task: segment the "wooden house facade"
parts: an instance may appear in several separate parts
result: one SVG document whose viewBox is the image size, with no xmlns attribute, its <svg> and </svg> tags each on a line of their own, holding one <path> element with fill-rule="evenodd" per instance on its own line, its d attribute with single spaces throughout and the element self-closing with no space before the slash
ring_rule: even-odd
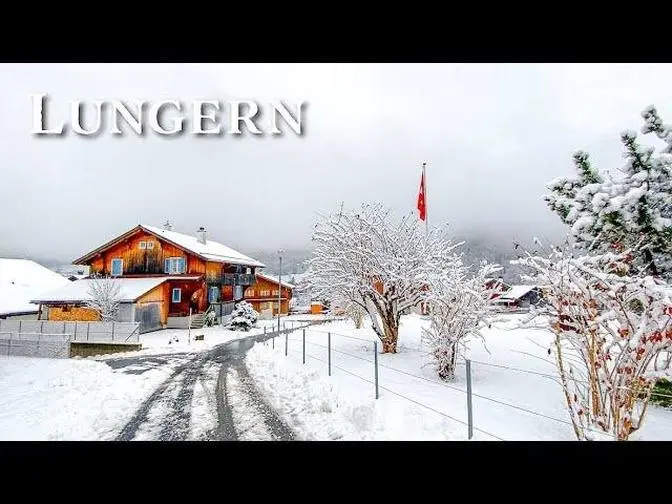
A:
<svg viewBox="0 0 672 504">
<path fill-rule="evenodd" d="M 260 313 L 271 310 L 273 315 L 278 315 L 278 297 L 280 297 L 280 315 L 288 315 L 293 293 L 294 285 L 284 281 L 280 282 L 278 278 L 264 273 L 256 272 L 256 284 L 246 288 L 244 295 L 245 301 L 249 302 L 255 310 Z"/>
<path fill-rule="evenodd" d="M 90 274 L 119 279 L 121 284 L 130 279 L 147 278 L 157 279 L 156 285 L 146 284 L 150 289 L 134 299 L 134 319 L 139 322 L 144 312 L 150 310 L 163 328 L 169 323 L 169 319 L 188 316 L 191 308 L 192 314 L 204 313 L 210 305 L 242 300 L 245 288 L 256 284 L 256 269 L 264 267 L 259 261 L 244 255 L 220 243 L 207 239 L 205 228 L 200 228 L 193 236 L 175 232 L 168 228 L 139 225 L 77 259 L 72 264 L 89 266 Z M 50 309 L 56 318 L 63 307 L 60 302 L 61 310 Z M 55 307 L 49 300 L 44 300 L 44 305 Z M 80 307 L 86 300 L 82 300 L 79 306 L 76 302 L 70 307 Z M 61 299 L 56 292 L 52 298 Z"/>
</svg>

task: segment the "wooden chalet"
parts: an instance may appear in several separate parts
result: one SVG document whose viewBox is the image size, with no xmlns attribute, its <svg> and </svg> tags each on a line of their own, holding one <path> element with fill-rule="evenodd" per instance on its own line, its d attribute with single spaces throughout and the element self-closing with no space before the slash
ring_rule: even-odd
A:
<svg viewBox="0 0 672 504">
<path fill-rule="evenodd" d="M 192 314 L 201 314 L 211 307 L 220 315 L 229 313 L 233 302 L 243 300 L 245 288 L 255 285 L 257 268 L 263 268 L 264 264 L 225 245 L 207 238 L 205 228 L 200 228 L 193 236 L 173 231 L 169 225 L 162 227 L 138 225 L 75 260 L 74 265 L 89 266 L 90 273 L 117 278 L 124 289 L 129 280 L 142 278 L 155 280 L 151 282 L 133 282 L 132 296 L 127 300 L 134 304 L 124 317 L 154 328 L 167 327 L 181 327 L 185 324 L 179 320 L 188 316 L 191 308 Z M 36 301 L 49 308 L 49 320 L 64 310 L 72 312 L 71 307 L 80 307 L 79 313 L 83 317 L 87 316 L 81 307 L 86 301 L 86 296 L 53 292 Z M 148 287 L 147 291 L 141 292 L 139 287 Z M 78 280 L 72 283 L 77 284 L 87 280 Z"/>
<path fill-rule="evenodd" d="M 289 314 L 289 308 L 293 293 L 294 285 L 283 280 L 280 282 L 278 278 L 274 276 L 260 272 L 256 272 L 256 284 L 245 289 L 244 297 L 245 301 L 249 302 L 257 312 L 262 313 L 272 310 L 272 315 L 278 315 L 278 298 L 280 295 L 280 314 Z"/>
</svg>

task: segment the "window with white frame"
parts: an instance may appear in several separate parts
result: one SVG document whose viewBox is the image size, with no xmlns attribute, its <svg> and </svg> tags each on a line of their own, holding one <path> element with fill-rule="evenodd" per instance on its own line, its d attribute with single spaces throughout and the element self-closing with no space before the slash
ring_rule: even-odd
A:
<svg viewBox="0 0 672 504">
<path fill-rule="evenodd" d="M 172 257 L 164 259 L 164 272 L 168 274 L 181 274 L 186 272 L 186 261 L 184 257 Z"/>
<path fill-rule="evenodd" d="M 266 297 L 270 296 L 270 291 L 268 290 L 264 290 L 260 291 L 260 296 L 262 297 Z"/>
<path fill-rule="evenodd" d="M 139 247 L 142 251 L 143 250 L 147 248 L 147 242 L 145 241 L 140 241 L 139 243 Z"/>
<path fill-rule="evenodd" d="M 279 290 L 275 289 L 273 291 L 273 295 L 276 296 L 280 295 L 279 294 Z"/>
<path fill-rule="evenodd" d="M 113 258 L 111 262 L 111 275 L 114 276 L 122 276 L 123 272 L 123 259 L 119 258 Z"/>
<path fill-rule="evenodd" d="M 254 289 L 252 289 L 248 288 L 245 292 L 245 297 L 249 298 L 254 297 Z"/>
<path fill-rule="evenodd" d="M 172 302 L 175 303 L 180 303 L 181 301 L 181 288 L 173 288 L 172 291 Z"/>
<path fill-rule="evenodd" d="M 220 292 L 219 287 L 215 286 L 211 286 L 209 290 L 209 302 L 211 303 L 215 303 L 219 301 L 219 296 Z"/>
<path fill-rule="evenodd" d="M 154 242 L 152 241 L 148 241 L 146 244 L 146 248 L 149 250 L 154 249 Z"/>
</svg>

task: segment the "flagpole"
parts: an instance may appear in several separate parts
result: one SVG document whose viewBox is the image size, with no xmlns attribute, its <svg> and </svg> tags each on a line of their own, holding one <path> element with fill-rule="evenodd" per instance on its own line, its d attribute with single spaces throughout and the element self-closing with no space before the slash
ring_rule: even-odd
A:
<svg viewBox="0 0 672 504">
<path fill-rule="evenodd" d="M 423 162 L 422 166 L 423 168 L 424 190 L 424 202 L 425 214 L 425 218 L 426 236 L 428 233 L 428 222 L 427 201 L 427 188 L 426 167 L 426 162 Z"/>
</svg>

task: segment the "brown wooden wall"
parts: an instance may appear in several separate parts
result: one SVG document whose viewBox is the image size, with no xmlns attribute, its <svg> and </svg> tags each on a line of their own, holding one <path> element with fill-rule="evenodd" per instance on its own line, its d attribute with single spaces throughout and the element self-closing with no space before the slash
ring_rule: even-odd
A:
<svg viewBox="0 0 672 504">
<path fill-rule="evenodd" d="M 198 257 L 182 250 L 143 230 L 139 230 L 128 238 L 104 251 L 90 262 L 91 272 L 96 272 L 107 274 L 111 273 L 111 262 L 113 258 L 120 258 L 124 260 L 124 273 L 130 264 L 142 264 L 146 261 L 155 262 L 159 265 L 159 273 L 163 273 L 163 262 L 165 258 L 174 257 L 185 257 L 187 274 L 202 274 L 206 272 L 206 262 Z M 154 249 L 139 249 L 140 241 L 154 242 Z"/>
<path fill-rule="evenodd" d="M 68 306 L 67 308 L 63 306 L 48 306 L 48 321 L 99 321 L 100 317 L 98 312 L 90 308 L 82 307 L 76 307 Z"/>
</svg>

